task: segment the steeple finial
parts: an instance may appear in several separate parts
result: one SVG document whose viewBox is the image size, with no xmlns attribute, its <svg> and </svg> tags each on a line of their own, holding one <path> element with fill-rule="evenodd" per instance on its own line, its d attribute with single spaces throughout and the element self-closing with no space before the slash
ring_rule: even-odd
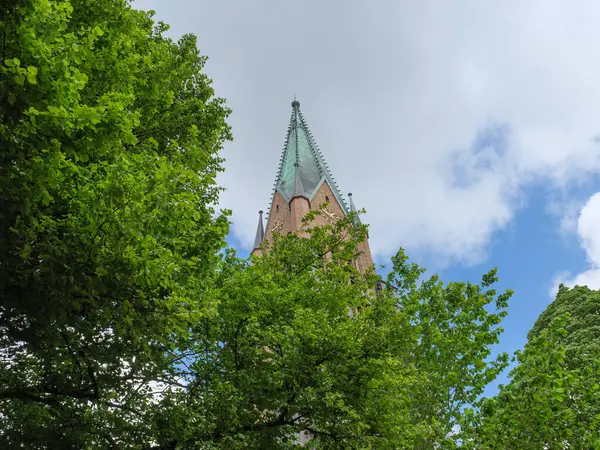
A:
<svg viewBox="0 0 600 450">
<path fill-rule="evenodd" d="M 296 98 L 296 94 L 294 92 L 294 99 L 292 103 L 292 106 L 294 109 L 299 108 L 300 104 L 297 100 Z"/>
<path fill-rule="evenodd" d="M 260 247 L 264 239 L 265 232 L 264 231 L 264 225 L 262 216 L 264 211 L 260 210 L 259 213 L 259 218 L 256 235 L 253 249 L 256 249 Z"/>
</svg>

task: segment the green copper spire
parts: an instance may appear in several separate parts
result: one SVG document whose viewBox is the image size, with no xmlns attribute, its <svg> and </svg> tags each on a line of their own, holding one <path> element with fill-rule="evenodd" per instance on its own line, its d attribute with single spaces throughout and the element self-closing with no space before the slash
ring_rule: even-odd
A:
<svg viewBox="0 0 600 450">
<path fill-rule="evenodd" d="M 357 212 L 356 208 L 353 201 L 352 194 L 353 193 L 348 193 L 349 202 L 350 208 L 350 212 L 356 214 Z M 353 220 L 353 221 L 355 225 L 359 225 L 361 223 L 359 218 L 357 214 Z"/>
<path fill-rule="evenodd" d="M 274 188 L 283 196 L 286 201 L 290 201 L 293 197 L 302 195 L 310 200 L 323 182 L 327 182 L 345 213 L 347 214 L 348 210 L 338 190 L 334 180 L 316 144 L 300 110 L 300 103 L 294 98 L 292 105 L 292 113 L 277 177 Z"/>
</svg>

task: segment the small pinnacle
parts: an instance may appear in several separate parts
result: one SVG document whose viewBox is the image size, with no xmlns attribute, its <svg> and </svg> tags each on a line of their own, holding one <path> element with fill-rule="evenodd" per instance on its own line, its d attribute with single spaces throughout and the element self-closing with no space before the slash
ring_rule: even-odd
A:
<svg viewBox="0 0 600 450">
<path fill-rule="evenodd" d="M 261 210 L 259 210 L 259 214 L 262 215 L 263 213 L 263 211 Z"/>
<path fill-rule="evenodd" d="M 348 193 L 348 196 L 351 197 L 352 197 L 352 193 Z"/>
</svg>

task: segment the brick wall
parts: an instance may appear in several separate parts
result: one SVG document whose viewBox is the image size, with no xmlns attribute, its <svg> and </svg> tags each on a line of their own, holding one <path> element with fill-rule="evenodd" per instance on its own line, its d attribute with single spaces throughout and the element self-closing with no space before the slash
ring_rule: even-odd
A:
<svg viewBox="0 0 600 450">
<path fill-rule="evenodd" d="M 286 235 L 289 233 L 297 233 L 301 237 L 300 231 L 303 217 L 310 211 L 319 210 L 326 202 L 328 211 L 316 217 L 315 224 L 318 226 L 326 225 L 330 220 L 338 220 L 344 216 L 344 212 L 333 193 L 326 180 L 321 185 L 313 197 L 311 201 L 302 196 L 292 198 L 288 204 L 278 191 L 275 192 L 269 213 L 265 234 L 265 245 L 272 241 L 273 233 L 277 232 L 281 235 Z M 359 271 L 363 272 L 373 264 L 370 248 L 367 239 L 358 245 L 361 254 L 356 262 L 356 266 Z M 260 253 L 260 251 L 255 251 L 252 253 Z"/>
</svg>

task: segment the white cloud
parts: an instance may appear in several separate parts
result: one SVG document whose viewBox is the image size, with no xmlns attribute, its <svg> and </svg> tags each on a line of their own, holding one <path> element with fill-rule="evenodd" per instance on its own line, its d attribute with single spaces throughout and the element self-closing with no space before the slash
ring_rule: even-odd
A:
<svg viewBox="0 0 600 450">
<path fill-rule="evenodd" d="M 343 191 L 352 191 L 358 207 L 366 207 L 373 252 L 382 256 L 392 253 L 401 245 L 413 252 L 427 249 L 443 260 L 475 261 L 483 257 L 492 233 L 508 225 L 523 200 L 523 188 L 534 181 L 561 188 L 600 170 L 600 150 L 594 139 L 600 132 L 600 61 L 598 16 L 600 3 L 592 1 L 417 2 L 392 0 L 370 3 L 361 1 L 331 2 L 309 0 L 285 6 L 265 0 L 216 2 L 184 0 L 173 2 L 138 0 L 136 6 L 157 10 L 158 18 L 171 24 L 174 36 L 187 32 L 198 34 L 200 50 L 210 57 L 207 70 L 218 94 L 227 98 L 234 111 L 231 119 L 236 141 L 226 148 L 227 172 L 219 179 L 228 189 L 221 199 L 224 207 L 233 208 L 234 234 L 248 247 L 252 245 L 258 209 L 266 209 L 291 110 L 289 102 L 296 91 L 306 119 Z"/>
<path fill-rule="evenodd" d="M 578 224 L 578 233 L 581 239 L 583 248 L 585 248 L 588 256 L 589 261 L 592 265 L 600 267 L 600 191 L 591 197 L 583 208 L 579 217 Z"/>
<path fill-rule="evenodd" d="M 576 285 L 587 286 L 592 289 L 600 289 L 600 192 L 591 196 L 580 212 L 577 223 L 577 230 L 582 248 L 586 251 L 588 261 L 590 266 L 588 270 L 573 276 L 568 273 L 561 273 L 555 278 L 551 292 L 551 297 L 555 296 L 560 282 L 571 287 Z"/>
<path fill-rule="evenodd" d="M 583 200 L 573 195 L 571 192 L 567 193 L 559 191 L 561 195 L 555 196 L 549 200 L 547 207 L 547 212 L 559 219 L 559 231 L 564 238 L 569 239 L 577 232 L 577 220 L 580 212 L 587 199 Z"/>
<path fill-rule="evenodd" d="M 551 283 L 551 287 L 549 293 L 551 298 L 554 299 L 558 292 L 560 284 L 568 285 L 568 281 L 571 274 L 567 271 L 562 271 L 554 276 Z"/>
</svg>

